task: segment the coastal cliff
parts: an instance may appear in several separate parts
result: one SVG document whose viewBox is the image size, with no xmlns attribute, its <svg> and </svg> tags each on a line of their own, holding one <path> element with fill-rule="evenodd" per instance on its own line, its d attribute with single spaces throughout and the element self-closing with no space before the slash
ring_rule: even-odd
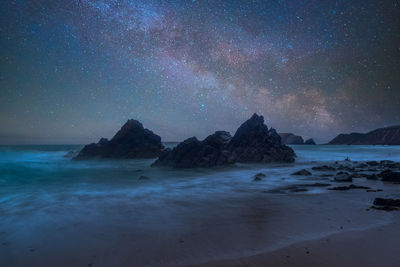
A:
<svg viewBox="0 0 400 267">
<path fill-rule="evenodd" d="M 400 126 L 392 126 L 390 127 L 381 128 L 365 133 L 360 133 L 340 134 L 328 143 L 330 145 L 400 145 Z"/>
</svg>

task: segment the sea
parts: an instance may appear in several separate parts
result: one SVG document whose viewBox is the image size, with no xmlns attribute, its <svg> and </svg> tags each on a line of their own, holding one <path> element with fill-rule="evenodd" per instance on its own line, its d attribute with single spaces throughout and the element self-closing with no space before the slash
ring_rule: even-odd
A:
<svg viewBox="0 0 400 267">
<path fill-rule="evenodd" d="M 82 145 L 31 145 L 27 146 L 0 146 L 0 264 L 25 265 L 36 261 L 23 262 L 23 258 L 44 257 L 39 251 L 46 251 L 46 255 L 50 255 L 49 263 L 59 263 L 55 260 L 62 257 L 67 266 L 71 260 L 71 266 L 75 265 L 74 257 L 79 260 L 84 259 L 84 266 L 107 259 L 107 265 L 112 264 L 110 255 L 121 255 L 120 259 L 129 254 L 129 247 L 135 248 L 135 253 L 140 256 L 137 265 L 163 265 L 159 262 L 173 262 L 173 256 L 167 247 L 168 240 L 177 240 L 172 247 L 188 244 L 187 238 L 207 226 L 218 229 L 218 218 L 223 216 L 225 210 L 234 210 L 238 200 L 252 194 L 259 194 L 303 182 L 308 178 L 290 175 L 295 171 L 317 165 L 347 159 L 357 161 L 380 160 L 389 160 L 400 161 L 400 146 L 358 146 L 302 145 L 292 146 L 297 156 L 295 163 L 285 164 L 237 164 L 232 166 L 207 169 L 188 169 L 178 170 L 167 168 L 150 167 L 154 160 L 101 160 L 73 161 L 68 153 L 81 149 Z M 314 188 L 300 194 L 330 194 L 326 189 Z M 254 176 L 260 172 L 266 175 L 261 181 L 253 181 Z M 215 248 L 210 247 L 208 252 L 206 248 L 203 253 L 212 255 Z M 173 147 L 176 143 L 166 143 L 166 147 Z M 213 219 L 203 220 L 203 215 Z M 139 179 L 143 175 L 147 179 Z"/>
</svg>

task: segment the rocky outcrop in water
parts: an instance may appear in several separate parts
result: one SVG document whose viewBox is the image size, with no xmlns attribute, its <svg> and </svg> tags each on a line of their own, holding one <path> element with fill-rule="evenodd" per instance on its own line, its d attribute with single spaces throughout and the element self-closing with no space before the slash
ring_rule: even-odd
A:
<svg viewBox="0 0 400 267">
<path fill-rule="evenodd" d="M 200 141 L 195 137 L 191 137 L 180 143 L 172 149 L 167 149 L 163 151 L 157 160 L 153 164 L 153 166 L 168 166 L 176 168 L 183 168 L 206 167 L 219 166 L 235 162 L 233 156 L 227 149 L 227 145 L 231 139 L 230 133 L 223 131 L 218 131 L 201 141 Z"/>
<path fill-rule="evenodd" d="M 400 182 L 400 172 L 396 172 L 391 170 L 384 170 L 378 175 L 381 177 L 382 181 L 396 182 Z"/>
<path fill-rule="evenodd" d="M 373 203 L 376 206 L 372 206 L 371 208 L 380 210 L 389 211 L 395 211 L 400 209 L 400 199 L 394 199 L 376 198 Z"/>
<path fill-rule="evenodd" d="M 293 162 L 295 157 L 295 153 L 290 147 L 281 144 L 281 139 L 274 128 L 267 129 L 269 128 L 265 125 L 263 116 L 259 116 L 255 113 L 251 118 L 242 124 L 238 129 L 228 145 L 228 149 L 234 156 L 236 162 L 250 163 L 259 162 L 267 163 L 270 162 Z"/>
<path fill-rule="evenodd" d="M 282 144 L 291 145 L 314 145 L 316 144 L 312 138 L 310 138 L 305 141 L 304 140 L 301 136 L 296 135 L 292 133 L 279 133 L 280 136 L 282 141 Z"/>
<path fill-rule="evenodd" d="M 316 144 L 315 141 L 311 138 L 309 139 L 307 139 L 304 143 L 304 144 L 309 145 L 315 145 Z"/>
<path fill-rule="evenodd" d="M 136 120 L 128 120 L 110 141 L 105 138 L 101 138 L 99 142 L 90 144 L 85 146 L 74 159 L 78 160 L 98 158 L 154 158 L 160 155 L 163 148 L 160 137 L 149 130 L 144 128 L 140 122 Z"/>
<path fill-rule="evenodd" d="M 340 134 L 327 144 L 334 145 L 400 145 L 400 126 L 392 126 L 390 127 L 382 128 L 366 133 L 358 133 L 344 134 Z"/>
<path fill-rule="evenodd" d="M 165 149 L 153 165 L 154 166 L 168 166 L 176 168 L 184 168 L 207 167 L 218 166 L 232 164 L 236 162 L 250 163 L 287 162 L 293 162 L 295 157 L 294 151 L 290 148 L 281 144 L 281 139 L 274 129 L 270 129 L 265 125 L 263 116 L 259 116 L 255 113 L 252 117 L 240 126 L 233 137 L 227 132 L 223 131 L 219 131 L 201 141 L 194 137 L 187 139 L 172 149 Z"/>
<path fill-rule="evenodd" d="M 280 136 L 282 141 L 282 144 L 286 144 L 295 145 L 304 144 L 304 141 L 302 137 L 300 136 L 295 135 L 292 133 L 279 133 Z"/>
<path fill-rule="evenodd" d="M 305 169 L 303 169 L 301 170 L 293 173 L 290 175 L 305 176 L 309 176 L 313 174 Z"/>
</svg>

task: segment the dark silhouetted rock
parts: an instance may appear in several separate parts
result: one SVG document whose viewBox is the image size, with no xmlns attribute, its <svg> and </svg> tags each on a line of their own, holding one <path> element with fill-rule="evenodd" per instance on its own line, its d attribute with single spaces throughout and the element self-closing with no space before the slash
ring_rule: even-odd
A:
<svg viewBox="0 0 400 267">
<path fill-rule="evenodd" d="M 264 117 L 254 114 L 251 118 L 242 124 L 238 129 L 228 145 L 228 149 L 234 156 L 236 162 L 250 163 L 287 162 L 293 162 L 295 157 L 295 153 L 290 147 L 281 144 L 281 138 L 273 128 L 269 129 L 264 123 Z"/>
<path fill-rule="evenodd" d="M 366 133 L 361 133 L 341 134 L 336 137 L 327 144 L 334 145 L 400 145 L 400 126 L 392 126 L 390 127 L 382 128 Z"/>
<path fill-rule="evenodd" d="M 230 164 L 234 163 L 234 159 L 231 153 L 226 149 L 231 137 L 230 133 L 223 131 L 218 131 L 201 141 L 194 137 L 185 140 L 172 149 L 168 149 L 164 150 L 156 161 L 152 166 L 170 166 L 176 168 L 184 168 L 209 167 Z"/>
<path fill-rule="evenodd" d="M 309 190 L 305 188 L 296 188 L 289 191 L 292 192 L 305 192 Z"/>
<path fill-rule="evenodd" d="M 305 169 L 303 169 L 301 170 L 291 174 L 292 175 L 305 176 L 309 176 L 313 174 Z"/>
<path fill-rule="evenodd" d="M 382 179 L 382 181 L 399 182 L 400 182 L 400 172 L 395 172 L 391 170 L 384 170 L 386 171 L 382 171 L 379 175 Z"/>
<path fill-rule="evenodd" d="M 255 114 L 252 117 L 240 126 L 232 138 L 228 132 L 222 131 L 218 131 L 200 142 L 195 136 L 182 142 L 172 149 L 168 149 L 164 150 L 156 161 L 152 166 L 168 166 L 176 168 L 210 167 L 231 164 L 237 162 L 250 163 L 287 162 L 293 162 L 295 157 L 294 151 L 289 147 L 281 144 L 281 139 L 274 129 L 269 129 L 264 123 L 264 118 Z"/>
<path fill-rule="evenodd" d="M 384 190 L 381 189 L 367 189 L 366 192 L 380 192 Z"/>
<path fill-rule="evenodd" d="M 304 143 L 304 144 L 309 145 L 315 145 L 316 144 L 315 141 L 311 138 L 309 139 L 307 139 Z"/>
<path fill-rule="evenodd" d="M 143 175 L 139 177 L 139 180 L 146 180 L 151 179 L 147 176 L 143 176 Z"/>
<path fill-rule="evenodd" d="M 263 173 L 257 173 L 254 177 L 253 181 L 261 181 L 263 177 L 265 177 L 267 176 Z"/>
<path fill-rule="evenodd" d="M 305 143 L 302 137 L 300 136 L 295 135 L 292 133 L 279 133 L 279 136 L 280 134 L 282 144 L 300 145 Z"/>
<path fill-rule="evenodd" d="M 369 190 L 370 188 L 371 187 L 359 186 L 356 185 L 352 184 L 348 186 L 345 186 L 329 188 L 327 189 L 329 190 L 344 191 L 354 189 L 362 189 Z"/>
<path fill-rule="evenodd" d="M 381 206 L 387 206 L 396 207 L 400 207 L 400 199 L 392 199 L 376 198 L 373 203 L 374 205 Z"/>
<path fill-rule="evenodd" d="M 394 161 L 390 160 L 381 160 L 380 163 L 382 165 L 390 165 L 396 163 Z"/>
<path fill-rule="evenodd" d="M 321 171 L 335 171 L 336 169 L 334 167 L 326 165 L 321 165 L 323 166 L 318 166 L 312 167 L 312 170 Z"/>
<path fill-rule="evenodd" d="M 357 165 L 354 167 L 363 169 L 365 168 L 368 168 L 369 165 L 365 163 L 361 163 Z"/>
<path fill-rule="evenodd" d="M 80 159 L 105 158 L 154 158 L 160 155 L 163 148 L 160 137 L 149 130 L 144 128 L 140 122 L 135 120 L 128 120 L 109 142 L 106 138 L 101 138 L 99 142 L 90 144 L 85 146 L 74 159 L 82 160 Z"/>
</svg>

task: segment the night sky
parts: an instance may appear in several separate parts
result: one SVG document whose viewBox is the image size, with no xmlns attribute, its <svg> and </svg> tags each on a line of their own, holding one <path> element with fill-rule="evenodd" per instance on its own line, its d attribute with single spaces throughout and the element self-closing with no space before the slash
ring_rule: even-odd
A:
<svg viewBox="0 0 400 267">
<path fill-rule="evenodd" d="M 292 132 L 324 142 L 341 132 L 366 131 L 385 126 L 400 124 L 400 4 L 398 0 L 388 1 L 367 0 L 357 1 L 221 1 L 116 1 L 112 0 L 14 1 L 7 0 L 0 2 L 0 144 L 29 143 L 71 143 L 80 144 L 96 141 L 102 136 L 110 138 L 128 118 L 139 119 L 145 126 L 161 136 L 164 141 L 179 141 L 195 135 L 201 138 L 217 130 L 228 130 L 233 134 L 236 128 L 255 112 L 264 115 L 267 125 L 275 128 L 280 132 Z"/>
</svg>

